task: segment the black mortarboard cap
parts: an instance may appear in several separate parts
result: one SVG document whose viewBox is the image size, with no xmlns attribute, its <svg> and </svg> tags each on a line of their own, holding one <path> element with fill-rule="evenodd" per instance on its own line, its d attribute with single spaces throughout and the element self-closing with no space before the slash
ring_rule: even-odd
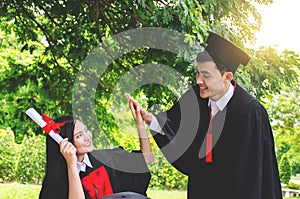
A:
<svg viewBox="0 0 300 199">
<path fill-rule="evenodd" d="M 111 194 L 109 195 L 103 196 L 99 199 L 113 199 L 117 198 L 132 199 L 150 199 L 144 195 L 137 193 L 129 191 L 125 191 L 127 192 L 122 192 Z"/>
<path fill-rule="evenodd" d="M 245 66 L 247 65 L 250 59 L 250 56 L 242 50 L 224 38 L 210 31 L 208 31 L 209 35 L 207 41 L 206 40 L 207 45 L 204 52 L 202 52 L 198 53 L 197 58 L 197 62 L 212 61 L 224 64 L 228 69 L 229 70 L 234 73 L 239 65 L 241 64 Z"/>
</svg>

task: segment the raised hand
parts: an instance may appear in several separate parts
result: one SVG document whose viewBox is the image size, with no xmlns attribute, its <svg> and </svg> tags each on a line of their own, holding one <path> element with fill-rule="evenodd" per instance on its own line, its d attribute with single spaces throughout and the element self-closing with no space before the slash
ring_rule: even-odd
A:
<svg viewBox="0 0 300 199">
<path fill-rule="evenodd" d="M 60 151 L 61 153 L 64 157 L 68 165 L 69 164 L 75 164 L 77 161 L 76 151 L 77 151 L 76 147 L 70 142 L 69 143 L 68 138 L 63 139 L 60 143 Z"/>
<path fill-rule="evenodd" d="M 151 145 L 149 140 L 147 132 L 144 125 L 144 119 L 142 113 L 143 111 L 145 116 L 146 115 L 149 114 L 151 118 L 151 115 L 142 108 L 141 107 L 132 97 L 128 95 L 127 97 L 128 99 L 129 107 L 131 111 L 133 117 L 136 123 L 136 127 L 137 127 L 140 144 L 140 149 L 144 157 L 146 164 L 151 164 L 149 163 L 153 162 L 154 158 L 152 151 Z"/>
<path fill-rule="evenodd" d="M 141 107 L 139 103 L 135 100 L 128 94 L 127 95 L 128 102 L 129 104 L 129 108 L 130 108 L 132 113 L 136 113 L 137 107 L 139 107 L 139 111 L 141 115 L 143 120 L 148 124 L 150 124 L 152 120 L 152 115 L 148 112 L 142 107 Z"/>
</svg>

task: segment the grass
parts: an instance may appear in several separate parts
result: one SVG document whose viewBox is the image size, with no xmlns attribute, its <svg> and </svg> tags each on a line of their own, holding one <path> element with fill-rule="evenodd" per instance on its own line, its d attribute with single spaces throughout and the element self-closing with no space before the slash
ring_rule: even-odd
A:
<svg viewBox="0 0 300 199">
<path fill-rule="evenodd" d="M 16 183 L 8 183 L 4 184 L 0 184 L 0 199 L 37 199 L 41 186 L 39 185 L 27 185 Z M 169 198 L 176 199 L 186 199 L 186 191 L 169 191 L 159 190 L 149 189 L 147 193 L 149 198 L 156 199 L 171 199 Z M 283 198 L 286 199 L 300 199 L 300 197 L 293 197 L 291 198 Z"/>
<path fill-rule="evenodd" d="M 0 199 L 37 199 L 41 186 L 35 185 L 25 185 L 17 183 L 9 183 L 5 184 L 0 184 Z"/>
<path fill-rule="evenodd" d="M 174 199 L 185 199 L 187 198 L 187 194 L 186 191 L 171 191 L 159 190 L 155 190 L 149 189 L 147 193 L 148 197 L 152 199 L 171 199 L 169 198 Z"/>
<path fill-rule="evenodd" d="M 0 199 L 37 199 L 38 197 L 41 186 L 39 185 L 27 185 L 16 183 L 6 183 L 4 184 L 0 184 Z M 186 192 L 184 191 L 169 191 L 157 190 L 149 189 L 147 193 L 148 197 L 152 198 L 153 199 L 171 199 L 169 198 L 176 199 L 186 199 Z"/>
</svg>

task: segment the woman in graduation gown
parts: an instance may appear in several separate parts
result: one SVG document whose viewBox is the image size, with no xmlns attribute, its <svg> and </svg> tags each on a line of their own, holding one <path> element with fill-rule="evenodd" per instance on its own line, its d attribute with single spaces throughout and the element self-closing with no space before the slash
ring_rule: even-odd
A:
<svg viewBox="0 0 300 199">
<path fill-rule="evenodd" d="M 139 136 L 141 149 L 138 151 L 129 152 L 120 147 L 112 149 L 98 150 L 93 150 L 92 138 L 92 134 L 88 131 L 86 126 L 78 119 L 70 116 L 63 116 L 54 121 L 58 123 L 65 123 L 60 128 L 60 135 L 65 139 L 58 145 L 51 137 L 47 136 L 46 141 L 46 150 L 47 156 L 46 161 L 46 175 L 43 182 L 42 188 L 40 192 L 39 199 L 82 199 L 80 198 L 94 199 L 120 192 L 124 192 L 124 198 L 146 198 L 146 193 L 151 176 L 146 164 L 153 162 L 153 156 L 150 144 L 140 116 L 139 110 L 136 110 L 132 113 L 135 118 Z"/>
<path fill-rule="evenodd" d="M 196 78 L 197 84 L 188 90 L 171 109 L 166 112 L 156 115 L 150 114 L 143 109 L 141 110 L 144 119 L 149 126 L 156 142 L 170 163 L 181 172 L 188 175 L 188 199 L 281 199 L 282 195 L 272 131 L 266 110 L 258 101 L 233 80 L 233 75 L 239 64 L 246 65 L 249 61 L 248 55 L 228 41 L 214 33 L 210 32 L 205 51 L 198 54 L 197 59 L 197 74 Z M 137 102 L 132 99 L 129 103 L 137 106 Z"/>
</svg>

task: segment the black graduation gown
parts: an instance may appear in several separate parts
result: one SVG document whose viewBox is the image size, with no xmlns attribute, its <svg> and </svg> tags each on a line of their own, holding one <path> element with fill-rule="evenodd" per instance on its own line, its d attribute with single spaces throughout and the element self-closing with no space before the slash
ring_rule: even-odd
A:
<svg viewBox="0 0 300 199">
<path fill-rule="evenodd" d="M 86 167 L 86 172 L 81 172 L 79 173 L 84 190 L 86 199 L 95 198 L 100 198 L 97 196 L 101 196 L 119 192 L 134 192 L 146 196 L 146 192 L 148 187 L 151 176 L 142 154 L 138 150 L 130 153 L 120 147 L 115 149 L 95 150 L 88 154 L 90 161 L 94 168 Z M 68 199 L 68 182 L 67 175 L 65 175 L 66 171 L 62 172 L 56 172 L 56 176 L 59 175 L 59 177 L 53 177 L 54 172 L 48 168 L 39 197 L 41 199 Z M 63 168 L 55 168 L 58 169 L 66 169 L 65 167 Z"/>
<path fill-rule="evenodd" d="M 273 136 L 269 121 L 267 112 L 259 102 L 242 88 L 237 85 L 233 96 L 223 111 L 218 113 L 214 118 L 213 123 L 213 146 L 212 154 L 213 162 L 209 163 L 205 161 L 205 154 L 206 136 L 210 119 L 208 107 L 208 99 L 201 99 L 199 93 L 199 86 L 197 85 L 187 91 L 173 107 L 165 113 L 157 115 L 158 120 L 166 134 L 165 136 L 153 131 L 151 132 L 156 142 L 170 163 L 181 172 L 188 175 L 188 199 L 278 199 L 282 198 L 281 188 L 274 148 L 274 143 Z M 194 123 L 196 123 L 196 133 L 195 128 Z"/>
<path fill-rule="evenodd" d="M 106 170 L 108 179 L 100 179 L 103 180 L 107 180 L 110 184 L 112 189 L 112 193 L 123 192 L 133 192 L 144 195 L 146 196 L 146 192 L 148 187 L 151 176 L 143 157 L 142 153 L 139 151 L 135 151 L 130 153 L 123 149 L 124 148 L 119 147 L 119 148 L 104 150 L 96 150 L 89 154 L 88 154 L 91 162 L 94 168 L 87 167 L 86 172 L 80 172 L 80 177 L 83 183 L 83 179 L 89 181 L 92 172 L 96 172 L 102 168 Z M 90 198 L 88 193 L 85 190 L 86 198 Z M 111 193 L 107 193 L 102 195 L 112 194 Z M 95 183 L 92 184 L 95 185 Z"/>
</svg>

